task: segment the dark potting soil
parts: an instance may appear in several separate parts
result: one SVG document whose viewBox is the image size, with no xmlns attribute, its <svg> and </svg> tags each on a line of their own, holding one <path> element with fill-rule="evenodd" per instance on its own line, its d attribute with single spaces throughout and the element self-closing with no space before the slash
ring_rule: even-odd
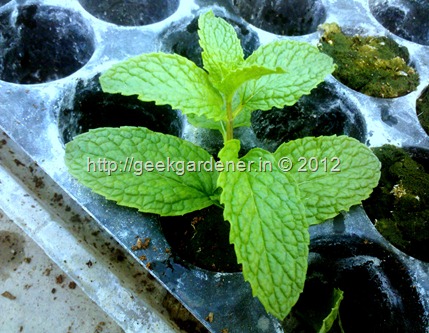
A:
<svg viewBox="0 0 429 333">
<path fill-rule="evenodd" d="M 267 150 L 274 151 L 281 143 L 309 136 L 334 135 L 341 135 L 345 134 L 358 140 L 364 143 L 366 134 L 365 123 L 363 117 L 357 108 L 349 102 L 341 97 L 331 84 L 323 83 L 316 88 L 312 90 L 310 95 L 305 95 L 296 103 L 292 106 L 286 106 L 282 109 L 274 108 L 268 111 L 255 111 L 252 115 L 252 128 L 256 136 Z"/>
<path fill-rule="evenodd" d="M 241 271 L 241 265 L 238 264 L 233 245 L 229 243 L 229 235 L 230 229 L 229 222 L 223 220 L 223 209 L 216 206 L 210 206 L 210 207 L 181 216 L 173 217 L 163 217 L 160 219 L 162 228 L 165 236 L 171 248 L 172 256 L 177 255 L 178 258 L 198 267 L 212 271 L 227 272 L 236 272 Z"/>
<path fill-rule="evenodd" d="M 313 240 L 310 246 L 310 257 L 308 273 L 303 293 L 289 316 L 284 320 L 283 325 L 286 332 L 302 333 L 318 331 L 323 320 L 330 312 L 332 305 L 332 297 L 334 288 L 344 291 L 344 297 L 339 307 L 341 323 L 344 331 L 349 333 L 360 332 L 425 332 L 426 328 L 423 323 L 424 310 L 406 267 L 387 249 L 369 240 L 350 236 L 332 236 Z M 330 332 L 340 332 L 337 324 Z"/>
<path fill-rule="evenodd" d="M 429 262 L 429 152 L 424 150 L 412 149 L 405 150 L 391 145 L 384 146 L 372 149 L 382 163 L 381 176 L 379 184 L 370 197 L 362 203 L 368 215 L 382 235 L 400 250 L 414 257 Z"/>
<path fill-rule="evenodd" d="M 377 37 L 370 36 L 366 37 L 358 35 L 352 36 L 345 35 L 336 23 L 322 25 L 324 33 L 320 41 L 320 50 L 333 58 L 337 66 L 333 74 L 341 82 L 351 88 L 364 94 L 375 97 L 386 98 L 392 98 L 405 95 L 415 90 L 419 83 L 419 76 L 415 69 L 408 65 L 409 59 L 409 55 L 408 50 L 391 39 L 383 36 Z"/>
<path fill-rule="evenodd" d="M 25 84 L 33 84 L 47 82 L 65 77 L 73 73 L 85 65 L 91 57 L 95 49 L 92 30 L 78 13 L 52 6 L 27 5 L 18 7 L 16 19 L 13 13 L 5 12 L 0 15 L 0 77 L 3 81 Z"/>
<path fill-rule="evenodd" d="M 156 1 L 146 0 L 135 0 L 119 1 L 113 0 L 101 1 L 79 0 L 80 4 L 89 12 L 96 17 L 102 20 L 112 23 L 124 26 L 135 26 L 152 24 L 163 20 L 174 13 L 179 6 L 179 0 L 160 0 Z"/>
<path fill-rule="evenodd" d="M 59 117 L 59 125 L 64 144 L 70 141 L 77 135 L 86 132 L 91 129 L 103 127 L 110 127 L 133 126 L 145 127 L 151 130 L 171 135 L 180 136 L 182 132 L 182 121 L 177 112 L 167 105 L 163 106 L 158 106 L 153 102 L 143 102 L 138 100 L 136 96 L 125 96 L 118 94 L 111 94 L 103 92 L 99 83 L 99 74 L 91 80 L 87 82 L 79 81 L 77 85 L 72 106 L 61 111 Z"/>
<path fill-rule="evenodd" d="M 250 23 L 259 28 L 276 34 L 292 36 L 298 36 L 308 34 L 316 31 L 319 24 L 323 23 L 326 19 L 326 11 L 322 1 L 318 0 L 285 1 L 281 0 L 258 0 L 254 1 L 242 0 L 233 0 L 232 3 L 236 12 Z"/>
</svg>

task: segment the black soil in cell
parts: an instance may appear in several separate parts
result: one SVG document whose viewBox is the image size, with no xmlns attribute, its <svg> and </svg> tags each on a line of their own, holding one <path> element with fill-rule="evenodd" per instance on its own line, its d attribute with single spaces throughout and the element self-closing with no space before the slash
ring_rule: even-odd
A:
<svg viewBox="0 0 429 333">
<path fill-rule="evenodd" d="M 281 35 L 296 36 L 304 35 L 315 32 L 318 26 L 324 22 L 326 17 L 326 12 L 321 0 L 299 0 L 287 1 L 277 0 L 273 1 L 263 0 L 250 1 L 246 0 L 232 0 L 238 15 L 242 16 L 245 20 L 257 27 L 272 33 Z"/>
<path fill-rule="evenodd" d="M 396 43 L 394 40 L 384 36 L 371 36 L 351 35 L 344 33 L 340 27 L 334 23 L 322 25 L 324 32 L 320 42 L 320 50 L 332 57 L 337 67 L 332 75 L 344 84 L 353 89 L 369 96 L 384 98 L 393 98 L 405 95 L 415 90 L 419 83 L 419 76 L 415 69 L 409 64 L 410 60 L 407 48 Z"/>
<path fill-rule="evenodd" d="M 15 13 L 7 12 L 0 15 L 0 79 L 8 82 L 26 84 L 42 83 L 65 77 L 75 72 L 86 64 L 94 52 L 93 32 L 78 13 L 57 7 L 47 6 L 30 5 L 18 7 Z"/>
<path fill-rule="evenodd" d="M 90 13 L 99 19 L 107 22 L 123 26 L 138 26 L 147 25 L 162 21 L 173 14 L 177 9 L 179 5 L 179 0 L 129 0 L 125 1 L 109 0 L 96 1 L 88 0 L 80 0 L 81 5 Z"/>
<path fill-rule="evenodd" d="M 382 163 L 381 176 L 379 184 L 374 190 L 369 199 L 363 202 L 365 210 L 379 232 L 389 241 L 400 250 L 416 258 L 429 262 L 429 151 L 421 148 L 408 148 L 404 149 L 389 145 L 372 149 Z"/>
<path fill-rule="evenodd" d="M 0 0 L 0 4 L 1 6 L 4 5 L 10 1 L 11 0 Z"/>
<path fill-rule="evenodd" d="M 429 135 L 429 87 L 426 87 L 425 89 L 417 100 L 416 107 L 417 115 L 421 125 L 428 135 Z"/>
<path fill-rule="evenodd" d="M 229 238 L 230 226 L 228 222 L 224 221 L 222 208 L 212 206 L 205 209 L 176 217 L 161 217 L 161 224 L 164 234 L 171 247 L 172 255 L 195 266 L 212 271 L 225 272 L 237 272 L 241 270 L 241 265 L 238 264 L 233 245 L 229 243 Z"/>
<path fill-rule="evenodd" d="M 371 12 L 378 21 L 387 29 L 391 32 L 405 39 L 424 45 L 429 45 L 429 4 L 427 0 L 404 0 L 400 1 L 384 0 L 370 0 L 369 3 Z"/>
<path fill-rule="evenodd" d="M 172 110 L 170 106 L 157 106 L 152 102 L 143 102 L 138 100 L 136 96 L 123 96 L 119 94 L 109 94 L 102 91 L 97 77 L 88 82 L 80 81 L 77 86 L 74 99 L 73 106 L 64 108 L 59 115 L 59 128 L 64 143 L 71 141 L 74 136 L 86 132 L 90 129 L 105 127 L 136 126 L 146 127 L 150 130 L 178 136 L 182 134 L 182 121 L 177 111 Z"/>
<path fill-rule="evenodd" d="M 328 238 L 312 240 L 310 248 L 311 257 L 304 291 L 295 307 L 283 323 L 286 332 L 313 332 L 318 331 L 323 319 L 330 311 L 332 305 L 331 300 L 334 288 L 340 289 L 345 293 L 339 309 L 342 326 L 345 332 L 426 332 L 426 326 L 424 318 L 424 310 L 406 267 L 393 255 L 383 247 L 368 240 L 355 237 L 343 237 L 337 238 L 333 236 Z M 339 332 L 338 327 L 334 327 L 331 332 Z"/>
<path fill-rule="evenodd" d="M 200 67 L 203 67 L 201 55 L 202 49 L 199 44 L 198 29 L 198 17 L 191 21 L 188 25 L 184 27 L 182 22 L 176 23 L 169 27 L 162 38 L 163 42 L 163 48 L 164 52 L 169 52 L 178 54 L 191 60 Z M 224 19 L 233 26 L 241 43 L 245 58 L 258 48 L 259 44 L 259 39 L 256 33 L 246 28 L 245 24 L 223 17 L 222 17 L 221 13 L 215 13 L 215 15 Z"/>
<path fill-rule="evenodd" d="M 340 135 L 344 134 L 353 137 L 362 142 L 365 142 L 366 132 L 366 127 L 363 117 L 358 110 L 345 99 L 342 99 L 331 84 L 323 83 L 312 91 L 310 95 L 304 96 L 293 106 L 287 106 L 282 109 L 274 108 L 268 111 L 257 111 L 252 114 L 252 127 L 257 137 L 266 149 L 273 151 L 281 144 L 288 141 L 308 136 L 335 135 Z"/>
</svg>

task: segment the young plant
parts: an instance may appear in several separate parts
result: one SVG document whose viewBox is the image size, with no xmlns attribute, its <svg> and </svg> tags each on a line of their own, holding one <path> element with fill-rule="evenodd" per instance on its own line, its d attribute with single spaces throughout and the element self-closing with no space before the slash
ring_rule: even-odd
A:
<svg viewBox="0 0 429 333">
<path fill-rule="evenodd" d="M 78 136 L 66 146 L 66 163 L 71 174 L 95 192 L 122 205 L 165 216 L 182 215 L 214 204 L 224 207 L 224 217 L 230 224 L 230 242 L 234 244 L 238 260 L 242 265 L 244 278 L 250 283 L 254 296 L 258 297 L 268 312 L 282 320 L 289 312 L 303 290 L 306 275 L 309 243 L 309 225 L 321 223 L 367 198 L 378 182 L 380 163 L 368 147 L 347 136 L 309 137 L 282 144 L 274 153 L 258 148 L 251 149 L 244 157 L 239 157 L 240 141 L 233 136 L 235 127 L 250 125 L 251 113 L 255 110 L 268 110 L 294 104 L 302 95 L 307 94 L 335 69 L 332 59 L 307 43 L 287 40 L 278 40 L 260 47 L 246 59 L 233 27 L 210 11 L 199 17 L 199 34 L 204 68 L 199 68 L 191 61 L 176 54 L 154 53 L 140 55 L 115 65 L 101 76 L 100 81 L 104 92 L 137 95 L 141 101 L 154 101 L 159 105 L 168 104 L 181 111 L 194 126 L 220 130 L 224 139 L 224 145 L 218 155 L 218 161 L 201 147 L 180 138 L 155 132 L 140 127 L 100 128 Z M 99 168 L 96 170 L 94 161 L 98 161 Z"/>
</svg>

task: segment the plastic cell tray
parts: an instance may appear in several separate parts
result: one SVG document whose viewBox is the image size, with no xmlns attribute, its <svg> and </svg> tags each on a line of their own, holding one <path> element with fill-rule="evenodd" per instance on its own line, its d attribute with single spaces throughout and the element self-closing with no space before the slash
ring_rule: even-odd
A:
<svg viewBox="0 0 429 333">
<path fill-rule="evenodd" d="M 230 332 L 280 332 L 293 330 L 267 313 L 252 293 L 240 272 L 218 272 L 196 266 L 179 256 L 166 238 L 159 217 L 119 206 L 100 197 L 78 183 L 69 175 L 64 163 L 64 145 L 76 135 L 94 127 L 145 126 L 151 129 L 183 137 L 215 151 L 219 145 L 219 138 L 211 133 L 193 129 L 177 111 L 147 103 L 143 105 L 130 98 L 108 95 L 101 92 L 98 82 L 98 75 L 117 62 L 138 54 L 158 51 L 179 53 L 199 62 L 199 50 L 196 37 L 196 18 L 209 8 L 235 25 L 247 55 L 262 44 L 278 39 L 292 39 L 317 44 L 321 35 L 316 27 L 326 22 L 337 22 L 345 31 L 366 35 L 387 36 L 408 49 L 412 65 L 419 74 L 420 82 L 417 90 L 401 97 L 388 99 L 369 97 L 353 90 L 331 77 L 297 104 L 305 117 L 284 119 L 298 127 L 312 126 L 321 132 L 335 130 L 354 137 L 371 147 L 389 144 L 429 149 L 429 138 L 420 125 L 416 112 L 416 101 L 429 83 L 429 3 L 422 1 L 348 1 L 344 0 L 304 1 L 138 1 L 15 1 L 0 1 L 0 128 L 34 160 L 56 182 L 135 258 L 143 265 L 213 333 L 226 329 Z M 323 294 L 324 289 L 337 286 L 344 290 L 346 297 L 341 312 L 346 331 L 429 332 L 429 264 L 402 253 L 380 235 L 360 205 L 333 219 L 311 229 L 311 253 L 309 259 L 309 272 L 303 300 Z M 280 118 L 256 114 L 251 129 L 242 130 L 243 142 L 250 147 L 259 145 L 270 148 L 288 138 L 278 134 Z M 132 250 L 138 238 L 150 238 L 150 246 L 143 250 Z M 212 312 L 214 320 L 205 319 Z"/>
</svg>

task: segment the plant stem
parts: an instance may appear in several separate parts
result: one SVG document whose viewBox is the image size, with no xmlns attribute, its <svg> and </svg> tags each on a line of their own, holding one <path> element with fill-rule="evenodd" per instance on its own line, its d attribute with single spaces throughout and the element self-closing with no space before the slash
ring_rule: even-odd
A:
<svg viewBox="0 0 429 333">
<path fill-rule="evenodd" d="M 234 139 L 233 138 L 233 121 L 234 121 L 232 109 L 232 96 L 228 96 L 226 103 L 227 116 L 226 129 L 227 133 L 226 134 L 226 141 Z"/>
</svg>

